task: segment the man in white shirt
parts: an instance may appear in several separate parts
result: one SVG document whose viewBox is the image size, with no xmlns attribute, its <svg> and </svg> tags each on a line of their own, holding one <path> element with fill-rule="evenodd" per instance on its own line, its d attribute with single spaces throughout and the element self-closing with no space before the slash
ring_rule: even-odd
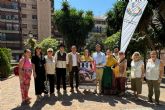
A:
<svg viewBox="0 0 165 110">
<path fill-rule="evenodd" d="M 79 73 L 78 75 L 79 69 L 78 69 L 80 61 L 80 56 L 78 52 L 77 53 L 77 49 L 75 45 L 74 44 L 71 48 L 71 52 L 69 53 L 68 54 L 68 67 L 69 71 L 70 85 L 71 89 L 70 92 L 74 92 L 73 81 L 73 77 L 75 77 L 76 83 L 76 91 L 79 92 L 78 88 L 79 84 Z"/>
<path fill-rule="evenodd" d="M 65 47 L 62 43 L 59 47 L 59 49 L 56 53 L 55 56 L 56 66 L 56 70 L 57 84 L 57 91 L 59 94 L 60 90 L 60 88 L 61 78 L 63 82 L 63 89 L 65 94 L 66 92 L 66 69 L 68 62 L 67 53 L 65 51 Z"/>
</svg>

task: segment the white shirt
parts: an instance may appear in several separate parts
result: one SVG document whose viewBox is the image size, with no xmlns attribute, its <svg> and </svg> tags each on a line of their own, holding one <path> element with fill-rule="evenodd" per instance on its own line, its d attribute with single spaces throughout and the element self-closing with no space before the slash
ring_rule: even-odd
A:
<svg viewBox="0 0 165 110">
<path fill-rule="evenodd" d="M 160 60 L 158 59 L 157 58 L 155 62 L 154 62 L 150 59 L 149 59 L 146 66 L 146 79 L 151 80 L 158 80 L 159 79 L 160 71 Z"/>
<path fill-rule="evenodd" d="M 46 74 L 55 74 L 55 60 L 53 56 L 52 59 L 49 59 L 48 56 L 45 56 L 46 62 Z"/>
<path fill-rule="evenodd" d="M 72 62 L 73 62 L 72 66 L 78 66 L 77 61 L 78 63 L 77 58 L 77 54 L 75 54 L 71 53 L 72 57 Z"/>
<path fill-rule="evenodd" d="M 142 74 L 142 67 L 144 64 L 145 63 L 141 60 L 136 62 L 134 61 L 132 61 L 131 64 L 131 78 L 141 78 Z"/>
</svg>

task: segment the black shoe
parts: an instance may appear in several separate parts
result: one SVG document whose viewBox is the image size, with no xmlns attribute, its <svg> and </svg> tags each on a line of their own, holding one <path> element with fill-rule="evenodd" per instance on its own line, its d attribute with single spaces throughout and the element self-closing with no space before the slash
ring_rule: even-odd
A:
<svg viewBox="0 0 165 110">
<path fill-rule="evenodd" d="M 48 91 L 46 90 L 44 90 L 44 94 L 47 95 L 48 93 Z"/>
<path fill-rule="evenodd" d="M 152 99 L 149 99 L 148 102 L 153 103 Z"/>
<path fill-rule="evenodd" d="M 158 106 L 160 105 L 159 102 L 155 102 L 155 105 Z"/>
<path fill-rule="evenodd" d="M 74 89 L 72 88 L 71 87 L 70 92 L 74 92 Z"/>
</svg>

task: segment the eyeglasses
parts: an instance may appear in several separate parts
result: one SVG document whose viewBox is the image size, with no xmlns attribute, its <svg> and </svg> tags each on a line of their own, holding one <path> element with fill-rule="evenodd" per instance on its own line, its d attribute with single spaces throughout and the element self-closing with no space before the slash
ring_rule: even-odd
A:
<svg viewBox="0 0 165 110">
<path fill-rule="evenodd" d="M 47 51 L 51 53 L 53 52 L 51 51 Z"/>
</svg>

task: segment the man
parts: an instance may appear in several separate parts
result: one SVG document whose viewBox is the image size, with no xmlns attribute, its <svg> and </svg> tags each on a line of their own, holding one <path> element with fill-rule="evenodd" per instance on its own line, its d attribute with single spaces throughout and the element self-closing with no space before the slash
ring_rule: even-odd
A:
<svg viewBox="0 0 165 110">
<path fill-rule="evenodd" d="M 94 60 L 96 64 L 96 88 L 95 93 L 97 93 L 97 82 L 99 82 L 99 93 L 103 92 L 101 90 L 101 86 L 103 71 L 103 67 L 105 66 L 106 62 L 106 58 L 104 53 L 102 51 L 101 53 L 101 48 L 100 44 L 97 44 L 96 47 L 96 52 L 92 54 L 94 55 L 92 55 Z"/>
<path fill-rule="evenodd" d="M 76 83 L 76 91 L 79 92 L 79 88 L 78 90 L 79 84 L 79 73 L 78 75 L 79 69 L 78 69 L 80 61 L 80 56 L 78 52 L 77 53 L 77 49 L 75 45 L 74 44 L 71 48 L 71 52 L 69 53 L 68 54 L 68 65 L 69 73 L 70 85 L 71 89 L 70 92 L 74 92 L 73 81 L 73 77 L 75 77 Z"/>
<path fill-rule="evenodd" d="M 68 63 L 67 53 L 65 51 L 65 47 L 62 43 L 60 46 L 59 44 L 59 49 L 56 53 L 55 55 L 56 69 L 57 84 L 57 91 L 59 94 L 60 90 L 60 84 L 62 78 L 63 84 L 63 90 L 65 94 L 66 92 L 66 67 L 68 66 L 66 66 Z"/>
<path fill-rule="evenodd" d="M 115 46 L 113 55 L 117 61 L 119 58 L 119 49 L 120 48 L 116 47 Z"/>
</svg>

